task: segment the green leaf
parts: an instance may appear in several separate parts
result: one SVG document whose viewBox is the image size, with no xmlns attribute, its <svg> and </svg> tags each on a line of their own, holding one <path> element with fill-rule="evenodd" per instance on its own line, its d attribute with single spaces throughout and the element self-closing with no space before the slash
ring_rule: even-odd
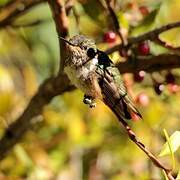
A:
<svg viewBox="0 0 180 180">
<path fill-rule="evenodd" d="M 168 180 L 168 178 L 164 170 L 162 170 L 163 174 L 165 178 L 165 180 Z"/>
<path fill-rule="evenodd" d="M 180 18 L 180 12 L 179 14 L 180 9 L 180 5 L 179 0 L 164 0 L 162 3 L 156 18 L 154 22 L 155 26 L 155 27 L 159 27 L 165 25 L 169 23 L 178 22 Z M 160 35 L 160 39 L 166 43 L 166 44 L 171 46 L 174 47 L 179 47 L 180 45 L 180 38 L 179 34 L 180 32 L 180 28 L 175 28 L 171 30 L 163 33 Z"/>
<path fill-rule="evenodd" d="M 172 162 L 172 169 L 175 169 L 175 161 L 174 154 L 172 148 L 171 142 L 168 134 L 166 130 L 165 129 L 163 130 L 167 141 L 168 146 L 170 151 Z"/>
<path fill-rule="evenodd" d="M 169 139 L 169 141 L 171 145 L 172 151 L 173 153 L 177 151 L 180 145 L 180 131 L 175 131 L 171 136 Z M 169 147 L 167 142 L 166 142 L 163 147 L 159 155 L 160 157 L 171 154 Z"/>
<path fill-rule="evenodd" d="M 162 3 L 156 18 L 155 21 L 155 25 L 160 27 L 160 26 L 164 25 L 168 23 L 179 21 L 180 16 L 179 12 L 180 8 L 180 5 L 179 0 L 166 0 L 162 1 Z"/>
<path fill-rule="evenodd" d="M 154 28 L 154 22 L 156 18 L 158 11 L 157 9 L 153 11 L 148 15 L 147 16 L 141 23 L 141 24 L 136 27 L 132 30 L 132 32 L 131 36 L 136 36 L 140 34 L 142 34 Z"/>
</svg>

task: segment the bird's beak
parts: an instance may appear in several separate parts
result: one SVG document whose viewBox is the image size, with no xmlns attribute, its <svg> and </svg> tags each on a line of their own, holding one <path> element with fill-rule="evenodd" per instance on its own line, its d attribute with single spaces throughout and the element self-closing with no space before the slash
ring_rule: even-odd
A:
<svg viewBox="0 0 180 180">
<path fill-rule="evenodd" d="M 64 38 L 63 37 L 59 37 L 60 39 L 61 40 L 66 43 L 72 46 L 76 46 L 75 45 Z"/>
</svg>

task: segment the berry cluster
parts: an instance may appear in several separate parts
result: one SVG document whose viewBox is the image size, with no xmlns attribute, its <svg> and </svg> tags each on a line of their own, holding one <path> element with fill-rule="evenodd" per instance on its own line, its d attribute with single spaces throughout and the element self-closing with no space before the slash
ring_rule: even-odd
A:
<svg viewBox="0 0 180 180">
<path fill-rule="evenodd" d="M 167 84 L 169 92 L 172 93 L 178 93 L 176 92 L 180 91 L 180 87 L 175 83 L 175 78 L 173 74 L 171 73 L 167 73 L 165 77 L 165 82 L 161 83 L 154 80 L 153 81 L 153 88 L 155 92 L 157 95 L 161 95 L 165 88 L 165 84 Z M 133 77 L 134 81 L 139 83 L 143 81 L 145 77 L 146 73 L 144 71 L 140 71 L 135 73 L 134 73 Z"/>
<path fill-rule="evenodd" d="M 180 87 L 175 83 L 175 79 L 174 75 L 170 72 L 168 72 L 165 76 L 165 82 L 162 83 L 158 82 L 154 79 L 153 80 L 153 88 L 155 92 L 157 95 L 161 95 L 165 88 L 165 85 L 163 84 L 167 84 L 169 92 L 172 93 L 177 93 L 180 89 Z M 143 42 L 138 45 L 138 51 L 140 55 L 148 55 L 150 51 L 150 48 L 147 42 Z M 134 73 L 134 81 L 137 82 L 141 82 L 143 81 L 146 74 L 144 71 L 141 71 Z M 139 98 L 141 98 L 140 96 Z"/>
<path fill-rule="evenodd" d="M 157 95 L 161 95 L 162 93 L 165 89 L 165 84 L 167 84 L 168 89 L 170 93 L 178 93 L 176 92 L 180 91 L 180 87 L 175 83 L 175 79 L 174 75 L 170 72 L 168 72 L 164 78 L 165 80 L 166 81 L 161 83 L 156 81 L 157 80 L 153 79 L 153 87 L 154 91 Z M 133 52 L 136 57 L 136 55 L 141 56 L 146 56 L 150 55 L 150 47 L 148 41 L 143 41 L 145 42 L 140 42 L 139 44 L 135 45 L 135 49 L 133 46 L 132 49 L 132 54 Z M 115 43 L 117 38 L 117 36 L 115 32 L 111 31 L 107 31 L 103 36 L 103 41 L 106 43 Z M 145 93 L 141 93 L 137 96 L 136 101 L 136 103 L 142 106 L 147 106 L 149 103 L 149 98 Z M 144 79 L 146 75 L 146 72 L 142 70 L 137 72 L 136 71 L 133 75 L 133 78 L 135 82 L 141 83 Z M 147 15 L 149 12 L 147 8 L 143 6 L 139 8 L 140 12 L 144 15 Z M 134 116 L 136 115 L 131 114 L 133 115 L 131 116 L 135 118 L 133 119 L 137 119 L 138 118 Z"/>
</svg>

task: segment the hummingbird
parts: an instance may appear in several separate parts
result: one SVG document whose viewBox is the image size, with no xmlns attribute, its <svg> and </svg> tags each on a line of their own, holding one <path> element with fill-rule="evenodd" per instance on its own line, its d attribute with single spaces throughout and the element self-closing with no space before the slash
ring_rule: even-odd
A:
<svg viewBox="0 0 180 180">
<path fill-rule="evenodd" d="M 91 107 L 91 108 L 96 106 L 95 100 L 98 99 L 104 102 L 118 117 L 124 120 L 131 119 L 132 112 L 142 118 L 140 113 L 135 106 L 128 95 L 127 90 L 123 82 L 122 77 L 118 69 L 105 52 L 101 51 L 97 48 L 94 40 L 90 38 L 83 35 L 77 35 L 72 37 L 69 41 L 61 37 L 58 37 L 65 42 L 66 46 L 66 55 L 64 65 L 64 71 L 67 75 L 71 82 L 79 89 L 84 92 L 84 97 L 83 102 Z"/>
</svg>

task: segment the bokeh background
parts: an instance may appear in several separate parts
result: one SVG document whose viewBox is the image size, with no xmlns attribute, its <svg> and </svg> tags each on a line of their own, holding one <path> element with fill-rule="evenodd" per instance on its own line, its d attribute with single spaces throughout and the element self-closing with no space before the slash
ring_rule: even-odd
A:
<svg viewBox="0 0 180 180">
<path fill-rule="evenodd" d="M 53 99 L 51 103 L 44 108 L 42 115 L 35 118 L 36 124 L 24 136 L 20 143 L 15 146 L 4 160 L 0 162 L 0 179 L 12 179 L 47 180 L 51 179 L 66 180 L 79 180 L 83 179 L 96 180 L 158 180 L 165 179 L 163 172 L 153 166 L 149 159 L 129 140 L 126 133 L 118 123 L 117 119 L 103 103 L 97 101 L 97 108 L 91 109 L 82 103 L 83 93 L 78 90 L 66 93 Z M 1 27 L 0 32 L 0 135 L 2 136 L 9 124 L 16 120 L 20 115 L 39 86 L 45 79 L 57 73 L 59 61 L 59 51 L 57 35 L 51 13 L 47 3 L 43 3 L 32 8 L 27 12 L 13 21 L 13 25 Z M 172 89 L 171 85 L 166 85 L 159 96 L 154 89 L 152 81 L 152 76 L 159 81 L 163 81 L 167 71 L 158 72 L 151 74 L 146 74 L 143 81 L 139 83 L 133 81 L 133 75 L 129 73 L 128 77 L 132 82 L 133 97 L 138 108 L 143 116 L 143 120 L 140 120 L 135 117 L 129 124 L 134 130 L 141 141 L 154 153 L 158 156 L 162 150 L 163 146 L 166 141 L 163 129 L 167 131 L 170 136 L 180 128 L 180 110 L 179 112 L 180 103 L 179 82 L 180 70 L 176 69 L 171 71 L 175 78 L 176 90 Z M 116 12 L 125 37 L 129 30 L 129 35 L 134 36 L 138 35 L 171 22 L 180 21 L 180 0 L 116 0 Z M 94 0 L 80 0 L 75 2 L 75 6 L 69 16 L 69 37 L 81 33 L 89 36 L 95 39 L 100 49 L 105 50 L 120 41 L 117 37 L 114 42 L 108 43 L 104 38 L 105 34 L 111 30 L 112 26 L 109 22 L 109 18 L 102 9 L 98 2 Z M 161 35 L 161 39 L 173 47 L 180 47 L 180 28 L 177 28 Z M 153 55 L 172 52 L 149 41 L 150 53 Z M 172 155 L 166 151 L 165 156 L 159 157 L 167 166 L 172 167 Z M 180 163 L 180 154 L 178 150 L 174 153 L 176 165 L 173 172 L 177 176 Z M 11 1 L 5 0 L 0 0 L 0 22 L 3 17 L 3 9 L 4 5 Z M 123 60 L 117 52 L 110 55 L 114 63 Z M 23 3 L 18 6 L 23 9 Z"/>
</svg>

